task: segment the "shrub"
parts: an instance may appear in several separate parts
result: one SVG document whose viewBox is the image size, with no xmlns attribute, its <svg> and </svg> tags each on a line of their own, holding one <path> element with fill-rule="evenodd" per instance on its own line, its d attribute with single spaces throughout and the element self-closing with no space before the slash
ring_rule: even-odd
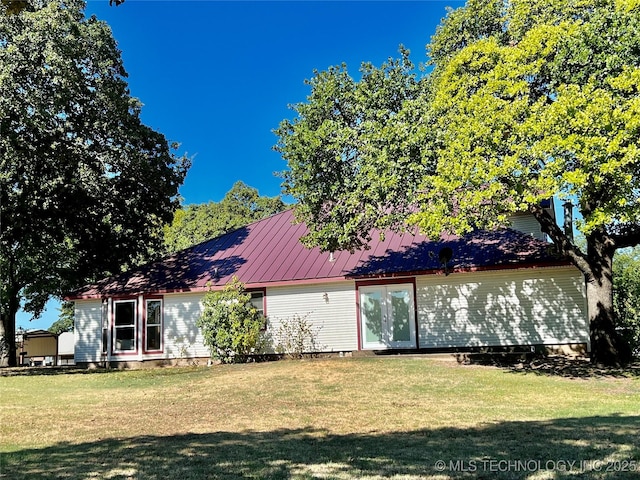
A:
<svg viewBox="0 0 640 480">
<path fill-rule="evenodd" d="M 295 314 L 291 317 L 281 319 L 277 331 L 275 332 L 276 352 L 285 354 L 291 358 L 302 358 L 305 353 L 314 353 L 318 351 L 317 337 L 320 327 L 314 327 L 308 318 L 310 314 L 302 315 Z"/>
<path fill-rule="evenodd" d="M 246 361 L 249 355 L 259 353 L 261 342 L 261 331 L 265 324 L 265 319 L 250 303 L 250 294 L 245 293 L 244 285 L 235 277 L 220 291 L 209 291 L 203 299 L 204 309 L 196 324 L 202 331 L 205 345 L 210 348 L 211 356 L 225 363 L 239 362 Z"/>
<path fill-rule="evenodd" d="M 617 322 L 617 327 L 622 336 L 628 341 L 632 349 L 636 355 L 640 355 L 640 249 L 636 248 L 627 252 L 617 253 L 614 259 L 614 306 Z"/>
</svg>

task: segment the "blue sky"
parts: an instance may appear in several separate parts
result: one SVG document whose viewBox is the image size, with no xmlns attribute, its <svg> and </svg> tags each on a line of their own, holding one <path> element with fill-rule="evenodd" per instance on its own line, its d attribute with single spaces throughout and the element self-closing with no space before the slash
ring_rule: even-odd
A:
<svg viewBox="0 0 640 480">
<path fill-rule="evenodd" d="M 459 7 L 463 2 L 450 0 L 412 1 L 195 1 L 169 1 L 127 0 L 119 7 L 110 7 L 108 0 L 92 0 L 87 3 L 87 16 L 94 14 L 109 24 L 121 50 L 132 94 L 143 102 L 142 118 L 144 123 L 165 134 L 168 140 L 180 143 L 179 153 L 193 157 L 193 165 L 180 192 L 185 204 L 219 201 L 238 179 L 258 189 L 262 195 L 274 196 L 280 193 L 280 181 L 273 173 L 286 169 L 286 164 L 272 148 L 277 139 L 272 132 L 283 118 L 294 118 L 288 104 L 304 101 L 309 91 L 303 80 L 312 77 L 314 69 L 322 70 L 344 62 L 355 77 L 362 61 L 379 65 L 389 57 L 397 57 L 400 43 L 409 48 L 415 65 L 427 60 L 425 47 L 440 21 L 446 14 L 446 6 Z M 58 316 L 58 302 L 52 302 L 40 320 L 31 321 L 27 314 L 19 314 L 17 325 L 26 328 L 48 328 Z"/>
</svg>

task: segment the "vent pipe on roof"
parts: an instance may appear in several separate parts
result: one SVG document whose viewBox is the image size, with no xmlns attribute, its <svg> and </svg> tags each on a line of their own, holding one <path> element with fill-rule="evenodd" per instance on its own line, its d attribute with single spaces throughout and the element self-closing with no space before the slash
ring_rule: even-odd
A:
<svg viewBox="0 0 640 480">
<path fill-rule="evenodd" d="M 563 204 L 564 210 L 564 225 L 563 223 L 564 232 L 568 239 L 569 239 L 572 243 L 574 239 L 573 234 L 573 204 L 568 200 Z"/>
</svg>

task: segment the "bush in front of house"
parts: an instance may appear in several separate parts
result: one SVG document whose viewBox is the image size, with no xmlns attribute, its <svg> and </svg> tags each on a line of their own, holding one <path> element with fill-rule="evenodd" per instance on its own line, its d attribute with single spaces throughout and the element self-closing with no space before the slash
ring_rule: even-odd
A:
<svg viewBox="0 0 640 480">
<path fill-rule="evenodd" d="M 250 294 L 246 293 L 243 283 L 235 277 L 221 291 L 208 291 L 203 300 L 203 311 L 196 324 L 203 331 L 204 343 L 210 350 L 212 358 L 219 360 L 224 363 L 231 363 L 244 362 L 252 355 L 259 353 L 261 348 L 261 332 L 265 324 L 265 319 L 255 307 L 250 304 Z"/>
<path fill-rule="evenodd" d="M 306 354 L 313 354 L 319 351 L 317 338 L 320 327 L 314 327 L 313 323 L 309 320 L 309 314 L 303 315 L 295 314 L 291 317 L 279 319 L 279 324 L 275 334 L 276 348 L 276 352 L 287 356 L 293 359 L 300 359 Z"/>
</svg>

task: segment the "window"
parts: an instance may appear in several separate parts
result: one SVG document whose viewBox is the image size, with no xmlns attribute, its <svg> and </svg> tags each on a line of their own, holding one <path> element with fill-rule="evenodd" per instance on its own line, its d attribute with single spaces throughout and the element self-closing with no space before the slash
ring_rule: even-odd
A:
<svg viewBox="0 0 640 480">
<path fill-rule="evenodd" d="M 136 350 L 136 302 L 133 300 L 126 300 L 124 301 L 116 301 L 114 307 L 114 343 L 116 352 L 128 352 Z"/>
<path fill-rule="evenodd" d="M 101 307 L 101 314 L 102 336 L 102 353 L 106 354 L 108 350 L 108 329 L 109 325 L 108 318 L 108 300 L 103 300 Z"/>
<path fill-rule="evenodd" d="M 265 314 L 264 304 L 264 300 L 265 292 L 261 290 L 257 291 L 250 291 L 251 298 L 250 299 L 250 303 L 253 307 L 257 309 L 260 314 L 264 316 Z"/>
<path fill-rule="evenodd" d="M 145 338 L 145 351 L 158 351 L 162 350 L 162 301 L 159 299 L 146 299 Z"/>
</svg>

